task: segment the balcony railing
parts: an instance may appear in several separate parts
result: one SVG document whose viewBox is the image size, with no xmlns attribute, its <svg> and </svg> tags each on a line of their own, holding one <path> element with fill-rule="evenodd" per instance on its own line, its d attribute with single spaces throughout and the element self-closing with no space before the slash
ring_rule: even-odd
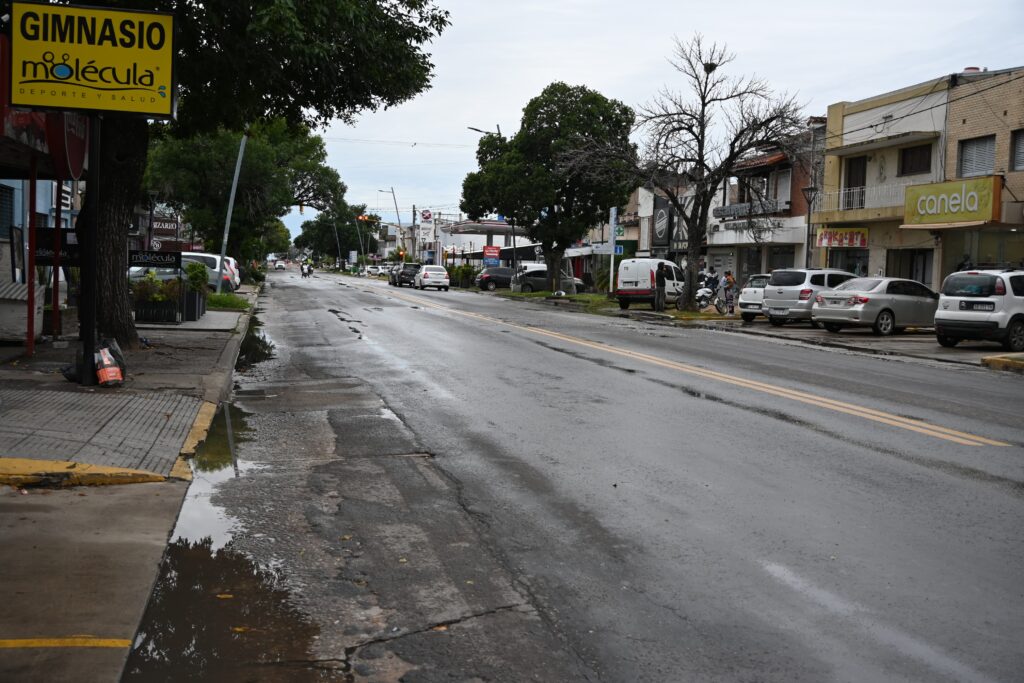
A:
<svg viewBox="0 0 1024 683">
<path fill-rule="evenodd" d="M 903 206 L 906 185 L 891 185 L 866 186 L 846 188 L 840 191 L 823 193 L 817 197 L 814 207 L 815 211 L 823 212 Z"/>
<path fill-rule="evenodd" d="M 714 218 L 725 219 L 739 218 L 754 215 L 763 215 L 776 213 L 789 209 L 791 203 L 787 200 L 765 199 L 758 201 L 715 207 L 712 213 Z"/>
</svg>

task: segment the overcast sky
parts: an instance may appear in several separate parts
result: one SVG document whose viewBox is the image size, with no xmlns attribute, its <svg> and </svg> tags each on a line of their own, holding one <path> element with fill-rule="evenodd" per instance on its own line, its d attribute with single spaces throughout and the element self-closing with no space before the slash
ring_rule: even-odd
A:
<svg viewBox="0 0 1024 683">
<path fill-rule="evenodd" d="M 328 164 L 337 169 L 348 187 L 347 202 L 362 203 L 391 222 L 395 216 L 392 186 L 403 224 L 409 223 L 413 206 L 447 214 L 457 212 L 463 177 L 476 168 L 474 153 L 479 136 L 466 126 L 512 134 L 518 129 L 523 107 L 552 81 L 585 86 L 632 106 L 643 104 L 662 88 L 679 89 L 682 82 L 668 62 L 676 37 L 684 41 L 699 31 L 707 42 L 726 43 L 735 56 L 729 74 L 755 74 L 769 81 L 776 91 L 796 94 L 807 115 L 825 115 L 829 103 L 864 98 L 976 66 L 997 69 L 1024 65 L 1024 4 L 1019 0 L 901 0 L 736 2 L 726 3 L 673 0 L 529 0 L 514 2 L 494 0 L 435 0 L 451 14 L 451 27 L 427 48 L 436 67 L 431 89 L 394 109 L 362 115 L 355 126 L 336 124 L 320 132 L 328 150 Z M 303 216 L 294 211 L 284 220 L 294 236 L 313 214 L 308 208 Z"/>
</svg>

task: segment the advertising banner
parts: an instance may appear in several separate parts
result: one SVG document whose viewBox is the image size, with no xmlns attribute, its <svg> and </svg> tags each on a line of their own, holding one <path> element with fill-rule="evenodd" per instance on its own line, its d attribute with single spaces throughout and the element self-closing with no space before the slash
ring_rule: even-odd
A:
<svg viewBox="0 0 1024 683">
<path fill-rule="evenodd" d="M 654 210 L 651 243 L 652 247 L 666 247 L 670 246 L 672 238 L 674 213 L 671 205 L 668 200 L 659 196 L 654 196 Z"/>
<path fill-rule="evenodd" d="M 1000 220 L 1002 180 L 998 175 L 985 177 L 906 187 L 905 194 L 904 219 L 905 224 L 934 224 L 958 222 Z"/>
<path fill-rule="evenodd" d="M 182 263 L 181 252 L 142 250 L 129 250 L 129 267 L 136 267 L 171 268 L 177 267 L 180 268 Z"/>
<path fill-rule="evenodd" d="M 868 228 L 826 228 L 818 229 L 816 247 L 835 248 L 868 248 Z"/>
<path fill-rule="evenodd" d="M 55 228 L 36 228 L 35 262 L 36 266 L 53 266 L 55 258 L 54 244 L 55 238 L 54 232 Z M 66 267 L 77 267 L 81 265 L 81 252 L 73 231 L 61 230 L 60 265 Z"/>
<path fill-rule="evenodd" d="M 500 246 L 483 246 L 484 265 L 488 267 L 500 266 Z"/>
<path fill-rule="evenodd" d="M 174 37 L 173 15 L 153 12 L 127 11 L 19 2 L 12 2 L 11 9 L 10 105 L 17 107 L 56 110 L 68 109 L 133 113 L 153 118 L 174 118 L 176 100 L 173 76 Z"/>
</svg>

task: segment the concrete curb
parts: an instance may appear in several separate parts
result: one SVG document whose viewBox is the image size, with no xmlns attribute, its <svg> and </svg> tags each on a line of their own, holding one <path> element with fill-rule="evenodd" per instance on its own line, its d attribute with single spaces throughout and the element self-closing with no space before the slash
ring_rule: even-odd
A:
<svg viewBox="0 0 1024 683">
<path fill-rule="evenodd" d="M 1013 372 L 1024 374 L 1024 352 L 1017 354 L 1013 354 L 990 356 L 982 358 L 981 363 L 990 369 Z"/>
<path fill-rule="evenodd" d="M 60 487 L 110 485 L 159 482 L 166 481 L 166 477 L 152 472 L 122 468 L 100 466 L 68 461 L 58 461 L 21 458 L 1 458 L 0 463 L 0 483 L 20 487 L 31 486 Z"/>
</svg>

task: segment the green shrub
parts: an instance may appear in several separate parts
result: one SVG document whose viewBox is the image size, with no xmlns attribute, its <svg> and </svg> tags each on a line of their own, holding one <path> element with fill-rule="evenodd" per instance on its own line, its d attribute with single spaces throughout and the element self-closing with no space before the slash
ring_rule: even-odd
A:
<svg viewBox="0 0 1024 683">
<path fill-rule="evenodd" d="M 232 293 L 210 293 L 207 298 L 207 309 L 235 310 L 247 310 L 249 306 L 249 301 L 245 298 Z"/>
<path fill-rule="evenodd" d="M 205 297 L 209 290 L 208 281 L 207 268 L 204 264 L 193 261 L 188 261 L 185 265 L 185 269 L 187 277 L 188 289 L 191 291 L 196 292 Z"/>
<path fill-rule="evenodd" d="M 142 278 L 131 283 L 130 288 L 134 302 L 147 302 L 178 301 L 181 294 L 181 287 L 178 279 L 173 279 L 162 281 L 156 277 L 155 273 L 150 271 Z"/>
</svg>

